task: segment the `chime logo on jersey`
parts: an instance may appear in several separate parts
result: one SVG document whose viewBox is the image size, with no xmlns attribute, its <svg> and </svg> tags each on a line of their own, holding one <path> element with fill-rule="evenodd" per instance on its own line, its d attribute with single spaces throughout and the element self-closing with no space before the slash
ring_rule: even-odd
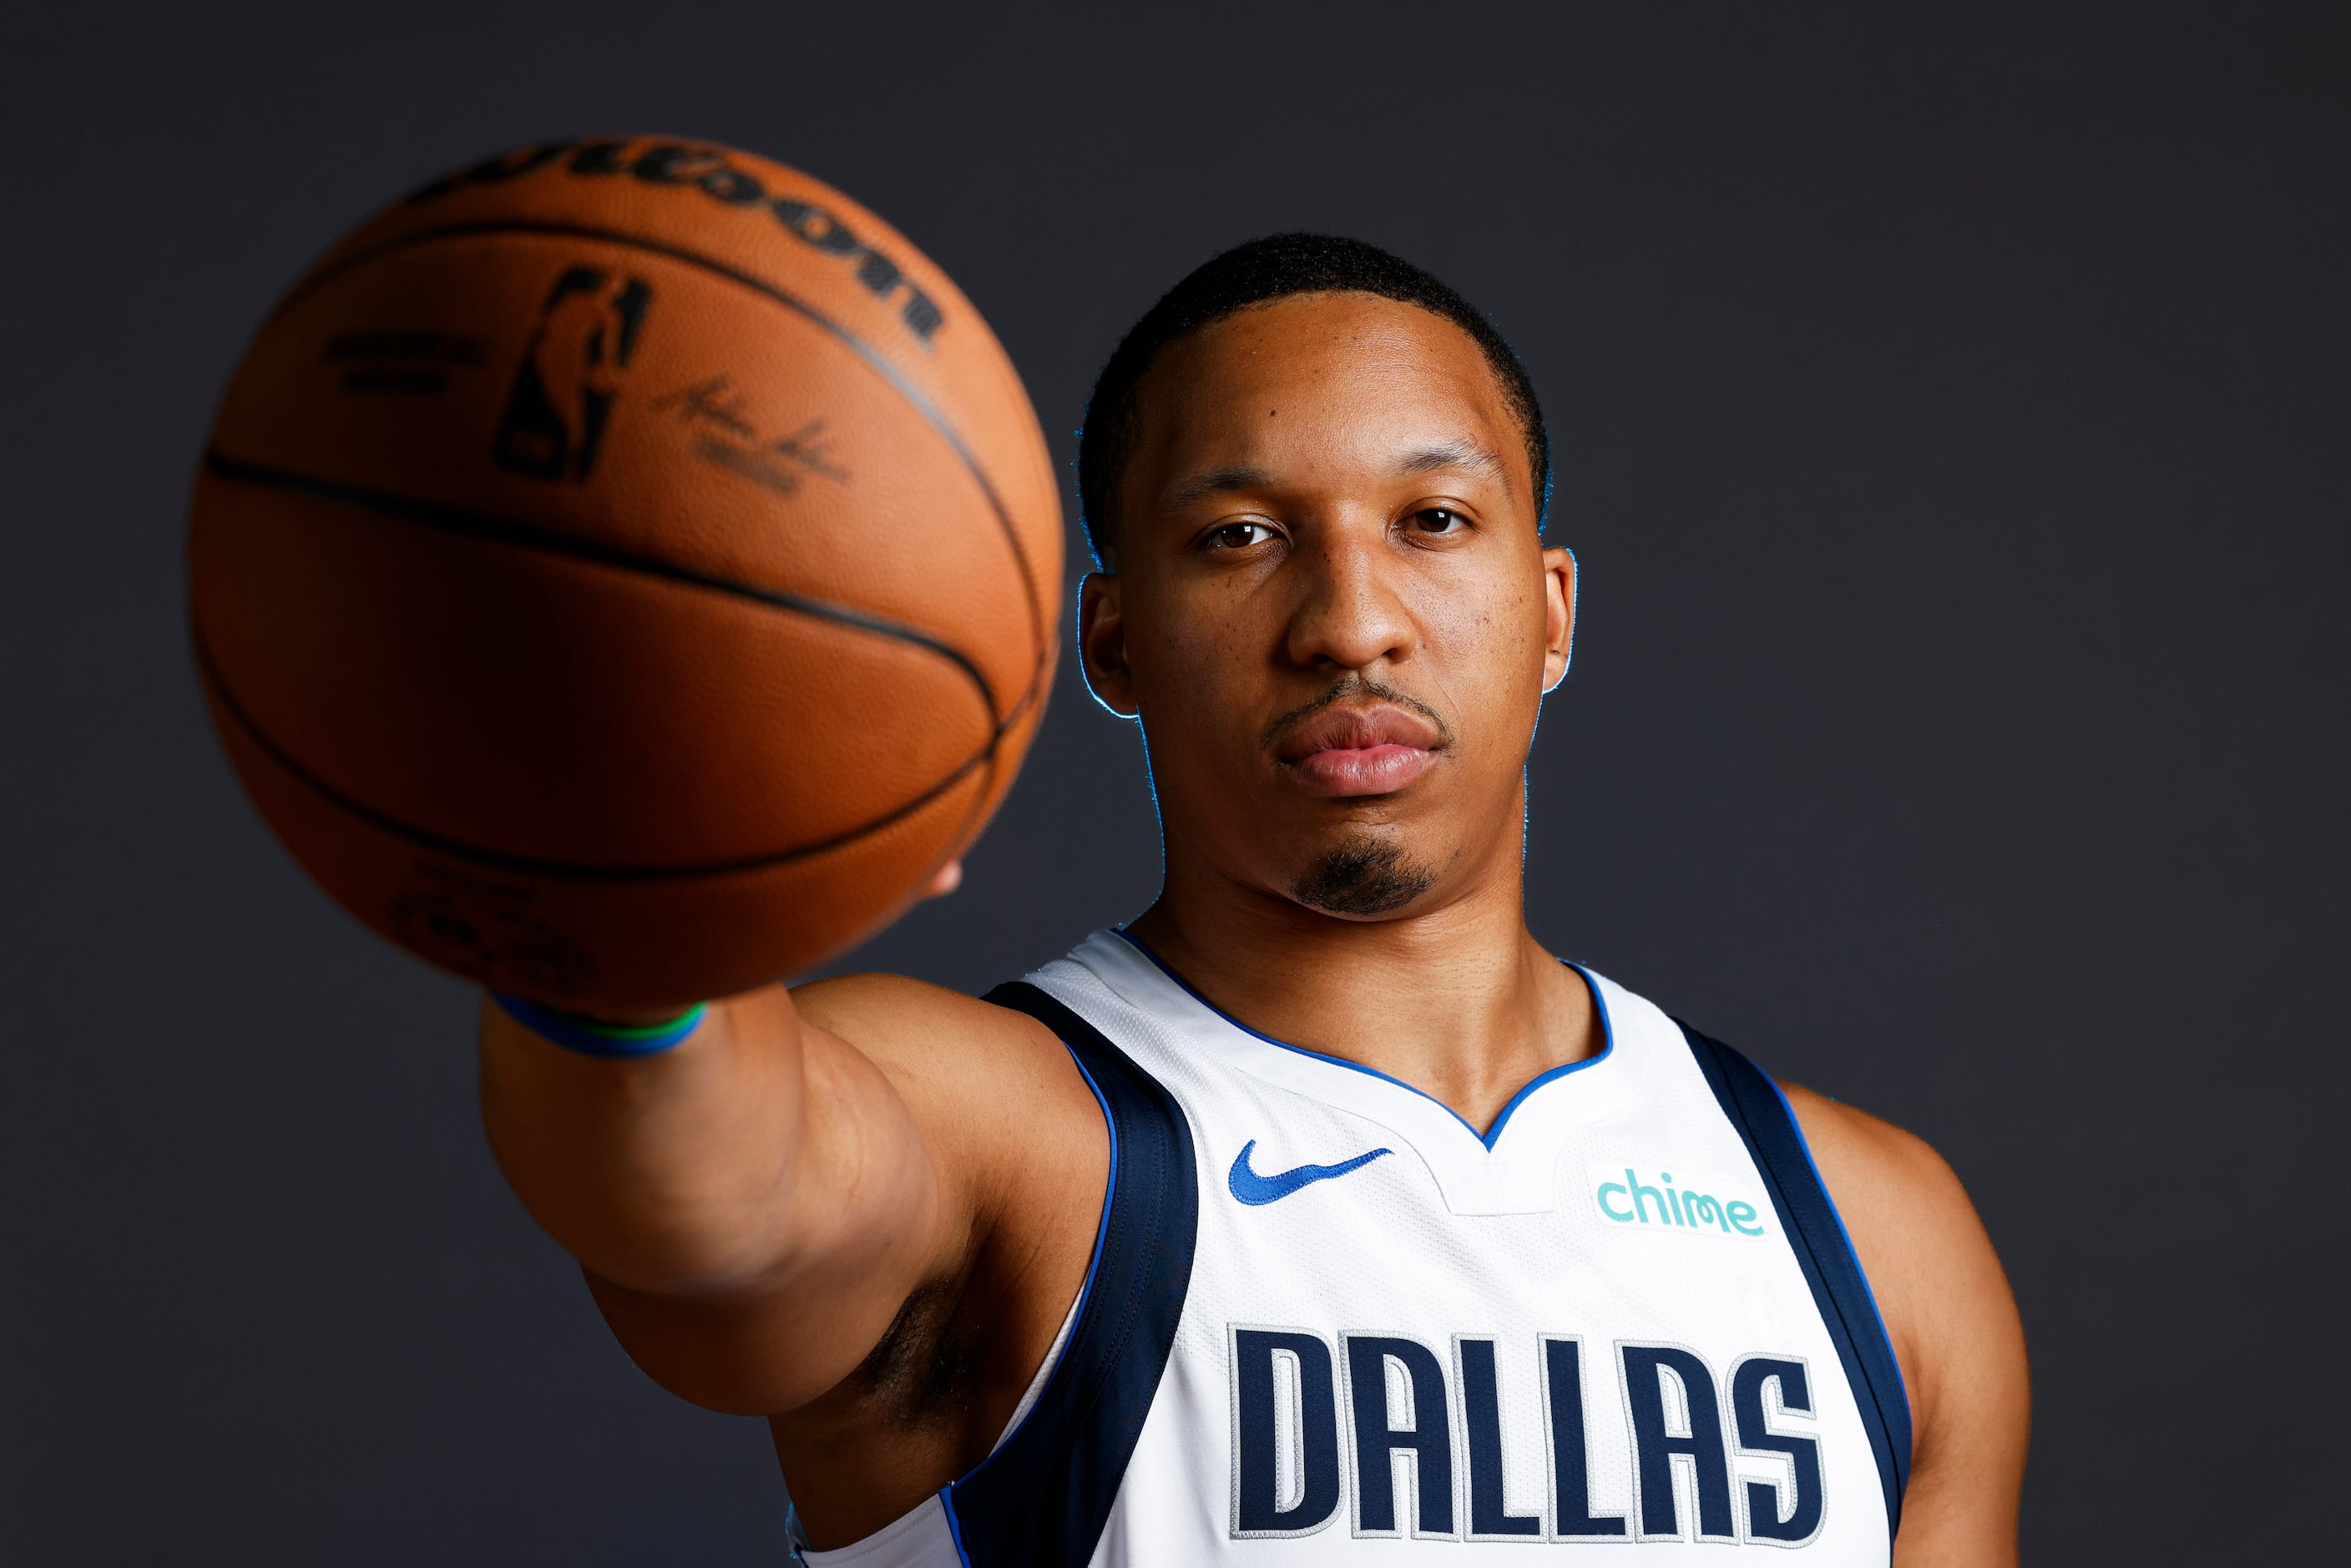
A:
<svg viewBox="0 0 2351 1568">
<path fill-rule="evenodd" d="M 1347 1512 L 1353 1535 L 1490 1541 L 1689 1541 L 1802 1545 L 1819 1534 L 1824 1515 L 1823 1469 L 1809 1364 L 1797 1354 L 1747 1353 L 1721 1369 L 1687 1345 L 1628 1342 L 1590 1347 L 1576 1334 L 1453 1334 L 1449 1346 L 1402 1334 L 1341 1332 L 1333 1340 L 1310 1329 L 1228 1324 L 1233 1445 L 1230 1536 L 1239 1541 L 1314 1534 Z M 1534 1374 L 1541 1421 L 1504 1422 L 1501 1391 L 1503 1371 Z M 1602 1448 L 1631 1457 L 1630 1494 L 1610 1497 L 1592 1458 Z M 1518 1452 L 1522 1478 L 1539 1455 L 1546 1485 L 1522 1497 L 1505 1485 L 1506 1456 Z M 1624 1435 L 1603 1437 L 1599 1424 L 1620 1420 Z M 1501 1358 L 1531 1362 L 1505 1369 Z"/>
<path fill-rule="evenodd" d="M 1673 1170 L 1595 1161 L 1586 1166 L 1586 1186 L 1603 1220 L 1614 1228 L 1759 1239 L 1769 1233 L 1769 1212 L 1745 1183 L 1683 1167 L 1678 1184 Z"/>
</svg>

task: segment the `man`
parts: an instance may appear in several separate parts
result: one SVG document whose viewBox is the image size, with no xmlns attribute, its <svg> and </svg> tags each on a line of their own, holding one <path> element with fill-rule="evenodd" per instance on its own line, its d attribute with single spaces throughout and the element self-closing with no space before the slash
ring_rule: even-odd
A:
<svg viewBox="0 0 2351 1568">
<path fill-rule="evenodd" d="M 729 998 L 682 1020 L 567 1020 L 519 1005 L 485 1009 L 483 1096 L 493 1146 L 532 1213 L 582 1262 L 607 1322 L 646 1373 L 698 1405 L 766 1416 L 817 1562 L 892 1564 L 1419 1562 L 1526 1544 L 1633 1546 L 1636 1556 L 1798 1547 L 1818 1563 L 2011 1563 L 2028 1409 L 2022 1336 L 1998 1261 L 1956 1178 L 1917 1139 L 1800 1088 L 1781 1092 L 1735 1053 L 1539 946 L 1521 914 L 1523 768 L 1541 698 L 1568 668 L 1575 566 L 1540 538 L 1549 453 L 1532 387 L 1485 319 L 1434 277 L 1358 242 L 1286 235 L 1227 252 L 1187 277 L 1128 334 L 1096 387 L 1080 458 L 1085 519 L 1102 570 L 1084 583 L 1078 652 L 1096 697 L 1142 723 L 1165 832 L 1165 889 L 1148 913 L 986 1000 L 877 975 Z"/>
</svg>

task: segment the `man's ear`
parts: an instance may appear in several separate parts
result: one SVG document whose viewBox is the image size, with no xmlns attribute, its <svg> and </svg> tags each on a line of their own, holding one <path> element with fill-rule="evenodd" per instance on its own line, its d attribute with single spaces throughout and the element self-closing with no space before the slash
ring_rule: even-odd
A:
<svg viewBox="0 0 2351 1568">
<path fill-rule="evenodd" d="M 1547 549 L 1541 553 L 1545 571 L 1546 630 L 1543 690 L 1547 695 L 1563 680 L 1571 664 L 1576 605 L 1577 569 L 1572 551 L 1564 547 Z"/>
<path fill-rule="evenodd" d="M 1128 664 L 1123 621 L 1122 579 L 1113 573 L 1095 572 L 1081 580 L 1079 627 L 1081 667 L 1090 692 L 1102 706 L 1121 717 L 1133 718 L 1137 715 L 1131 668 Z"/>
</svg>

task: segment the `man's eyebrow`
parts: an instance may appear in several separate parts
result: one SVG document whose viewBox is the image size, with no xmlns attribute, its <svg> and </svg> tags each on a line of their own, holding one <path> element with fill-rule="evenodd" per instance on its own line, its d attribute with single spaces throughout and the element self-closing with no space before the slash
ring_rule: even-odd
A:
<svg viewBox="0 0 2351 1568">
<path fill-rule="evenodd" d="M 1495 477 L 1504 477 L 1506 473 L 1502 461 L 1497 455 L 1466 441 L 1452 441 L 1422 450 L 1405 458 L 1397 466 L 1397 473 L 1409 476 L 1449 469 L 1466 469 L 1482 471 Z"/>
<path fill-rule="evenodd" d="M 1168 511 L 1179 510 L 1196 502 L 1218 494 L 1263 486 L 1271 483 L 1272 476 L 1267 471 L 1246 465 L 1235 465 L 1213 469 L 1186 480 L 1171 488 L 1164 499 L 1163 509 Z"/>
</svg>

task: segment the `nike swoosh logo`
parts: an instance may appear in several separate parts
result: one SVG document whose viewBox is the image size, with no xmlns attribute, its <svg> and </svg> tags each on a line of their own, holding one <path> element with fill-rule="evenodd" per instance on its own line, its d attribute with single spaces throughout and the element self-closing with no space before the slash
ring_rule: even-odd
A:
<svg viewBox="0 0 2351 1568">
<path fill-rule="evenodd" d="M 1311 1184 L 1346 1175 L 1393 1151 L 1385 1147 L 1377 1148 L 1336 1165 L 1304 1165 L 1270 1176 L 1259 1176 L 1249 1164 L 1257 1141 L 1252 1138 L 1239 1153 L 1228 1172 L 1228 1186 L 1234 1197 L 1246 1206 L 1270 1205 Z"/>
</svg>

